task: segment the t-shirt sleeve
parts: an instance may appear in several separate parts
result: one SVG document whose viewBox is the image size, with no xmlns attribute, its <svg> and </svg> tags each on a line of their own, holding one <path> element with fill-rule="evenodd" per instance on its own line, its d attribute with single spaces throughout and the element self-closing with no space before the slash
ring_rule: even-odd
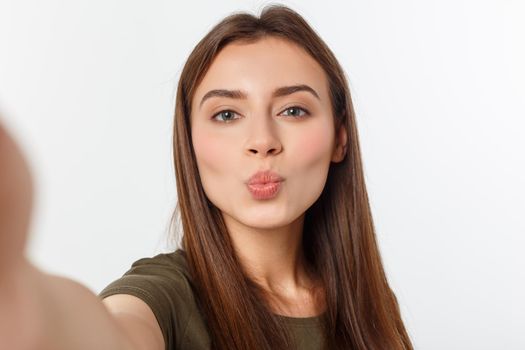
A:
<svg viewBox="0 0 525 350">
<path fill-rule="evenodd" d="M 188 291 L 189 285 L 186 278 L 173 262 L 168 254 L 160 254 L 152 258 L 144 258 L 136 261 L 124 275 L 110 284 L 99 293 L 100 299 L 117 294 L 125 294 L 132 295 L 141 299 L 150 307 L 157 320 L 165 340 L 166 350 L 175 349 L 177 341 L 186 327 L 189 319 L 188 310 Z"/>
</svg>

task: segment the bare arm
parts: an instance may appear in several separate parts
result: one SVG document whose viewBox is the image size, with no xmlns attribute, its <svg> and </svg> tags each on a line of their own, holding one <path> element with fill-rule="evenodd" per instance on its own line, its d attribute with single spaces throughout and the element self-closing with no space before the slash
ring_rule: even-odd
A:
<svg viewBox="0 0 525 350">
<path fill-rule="evenodd" d="M 102 301 L 88 289 L 80 284 L 68 279 L 47 274 L 30 264 L 24 256 L 23 252 L 29 226 L 32 197 L 32 183 L 28 167 L 19 149 L 0 124 L 0 349 L 27 350 L 31 349 L 46 350 L 98 349 L 125 350 L 164 350 L 164 342 L 160 328 L 150 308 L 138 298 L 125 295 L 115 295 Z"/>
</svg>

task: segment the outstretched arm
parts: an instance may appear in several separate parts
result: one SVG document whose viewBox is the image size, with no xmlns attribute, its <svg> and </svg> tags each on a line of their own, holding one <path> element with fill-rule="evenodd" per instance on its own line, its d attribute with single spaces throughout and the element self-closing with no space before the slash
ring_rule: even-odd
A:
<svg viewBox="0 0 525 350">
<path fill-rule="evenodd" d="M 25 350 L 33 349 L 44 350 L 100 349 L 123 350 L 164 350 L 164 342 L 160 328 L 150 308 L 138 298 L 124 295 L 117 295 L 107 298 L 103 302 L 87 288 L 78 283 L 68 279 L 47 274 L 31 264 L 24 256 L 24 248 L 29 228 L 33 191 L 29 168 L 20 149 L 2 126 L 0 121 L 0 349 Z"/>
</svg>

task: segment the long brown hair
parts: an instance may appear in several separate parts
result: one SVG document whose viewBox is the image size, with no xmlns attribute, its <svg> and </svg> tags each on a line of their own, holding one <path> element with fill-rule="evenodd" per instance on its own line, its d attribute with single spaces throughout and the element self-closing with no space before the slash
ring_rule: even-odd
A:
<svg viewBox="0 0 525 350">
<path fill-rule="evenodd" d="M 219 51 L 232 41 L 253 42 L 265 36 L 273 36 L 287 40 L 302 47 L 324 68 L 328 81 L 335 128 L 345 127 L 348 135 L 348 150 L 343 162 L 331 163 L 325 188 L 316 202 L 306 211 L 303 235 L 303 249 L 307 261 L 322 280 L 325 292 L 326 311 L 322 318 L 327 349 L 413 349 L 401 318 L 396 298 L 388 284 L 379 252 L 364 178 L 354 111 L 344 71 L 329 48 L 298 13 L 282 5 L 269 5 L 263 9 L 259 17 L 246 13 L 234 13 L 223 19 L 197 44 L 187 60 L 180 77 L 176 99 L 173 142 L 178 202 L 172 219 L 182 223 L 182 247 L 186 255 L 199 305 L 207 324 L 213 348 L 227 350 L 273 350 L 294 348 L 291 338 L 265 301 L 265 293 L 259 285 L 247 276 L 240 265 L 219 209 L 209 201 L 203 190 L 191 141 L 191 102 L 196 89 Z"/>
</svg>

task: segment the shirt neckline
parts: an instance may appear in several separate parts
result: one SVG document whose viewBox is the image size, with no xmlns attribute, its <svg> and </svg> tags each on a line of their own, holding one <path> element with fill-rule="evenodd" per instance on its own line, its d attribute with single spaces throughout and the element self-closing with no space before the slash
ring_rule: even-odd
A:
<svg viewBox="0 0 525 350">
<path fill-rule="evenodd" d="M 323 312 L 323 314 L 315 316 L 307 317 L 294 317 L 276 314 L 274 314 L 276 317 L 285 323 L 290 325 L 309 326 L 319 326 L 321 323 L 321 319 L 324 314 Z"/>
</svg>

